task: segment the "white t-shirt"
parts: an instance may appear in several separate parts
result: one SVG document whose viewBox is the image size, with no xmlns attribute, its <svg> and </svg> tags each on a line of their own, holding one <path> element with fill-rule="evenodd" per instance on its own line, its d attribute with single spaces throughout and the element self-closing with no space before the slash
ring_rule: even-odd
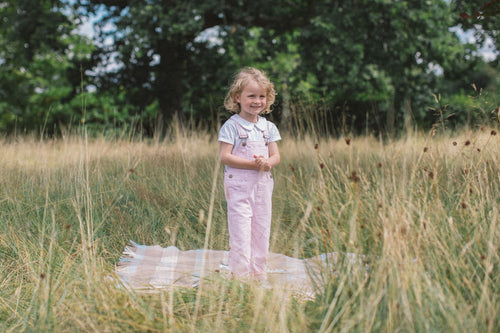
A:
<svg viewBox="0 0 500 333">
<path fill-rule="evenodd" d="M 269 142 L 273 142 L 281 140 L 281 137 L 275 124 L 266 120 L 266 118 L 259 116 L 257 123 L 253 123 L 246 120 L 237 114 L 236 114 L 224 123 L 219 132 L 218 139 L 219 142 L 225 142 L 231 144 L 235 147 L 239 146 L 242 141 L 239 137 L 238 129 L 235 121 L 239 123 L 248 133 L 248 141 L 265 141 L 262 133 L 267 127 L 269 135 Z"/>
</svg>

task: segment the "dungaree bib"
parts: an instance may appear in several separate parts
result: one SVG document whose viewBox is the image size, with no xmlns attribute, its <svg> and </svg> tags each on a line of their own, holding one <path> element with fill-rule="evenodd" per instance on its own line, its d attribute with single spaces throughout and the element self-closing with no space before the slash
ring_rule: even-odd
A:
<svg viewBox="0 0 500 333">
<path fill-rule="evenodd" d="M 270 172 L 242 169 L 227 167 L 224 176 L 224 183 L 225 193 L 228 209 L 229 249 L 229 267 L 234 275 L 242 277 L 255 277 L 260 280 L 266 279 L 266 262 L 269 249 L 270 226 L 271 224 L 272 194 L 274 182 Z M 262 133 L 264 141 L 248 141 L 248 132 L 236 121 L 239 138 L 243 141 L 240 145 L 233 148 L 232 154 L 236 156 L 250 160 L 255 160 L 254 155 L 269 158 L 269 135 L 268 126 Z"/>
</svg>

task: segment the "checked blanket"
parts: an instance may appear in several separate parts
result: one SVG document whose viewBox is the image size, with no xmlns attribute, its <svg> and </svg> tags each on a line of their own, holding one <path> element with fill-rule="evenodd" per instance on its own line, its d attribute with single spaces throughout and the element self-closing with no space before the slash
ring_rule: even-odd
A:
<svg viewBox="0 0 500 333">
<path fill-rule="evenodd" d="M 176 286 L 183 287 L 195 287 L 200 283 L 200 279 L 218 274 L 229 278 L 230 274 L 227 264 L 228 251 L 199 249 L 183 251 L 174 246 L 164 248 L 157 245 L 153 246 L 140 245 L 131 241 L 124 251 L 116 270 L 116 274 L 125 287 L 136 290 L 146 290 L 165 289 Z M 325 280 L 331 278 L 339 259 L 339 255 L 333 252 L 306 259 L 297 259 L 282 254 L 270 253 L 268 257 L 267 268 L 268 281 L 271 286 L 278 285 L 292 290 L 297 293 L 312 296 L 321 290 Z M 364 257 L 354 254 L 346 254 L 345 258 L 351 263 L 362 266 L 366 264 Z"/>
</svg>

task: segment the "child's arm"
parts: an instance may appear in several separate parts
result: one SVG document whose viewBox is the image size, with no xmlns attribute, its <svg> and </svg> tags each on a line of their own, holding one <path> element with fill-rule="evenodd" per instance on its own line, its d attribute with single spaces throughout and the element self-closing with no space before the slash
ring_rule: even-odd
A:
<svg viewBox="0 0 500 333">
<path fill-rule="evenodd" d="M 242 169 L 257 170 L 261 170 L 257 164 L 256 160 L 249 160 L 236 156 L 232 154 L 233 145 L 225 142 L 220 142 L 220 148 L 219 155 L 221 163 L 230 167 Z"/>
<path fill-rule="evenodd" d="M 267 160 L 262 156 L 256 156 L 254 155 L 255 160 L 260 170 L 266 171 L 270 171 L 272 167 L 277 166 L 280 162 L 280 155 L 277 143 L 275 142 L 270 142 L 268 147 L 269 151 L 269 157 Z"/>
<path fill-rule="evenodd" d="M 276 166 L 280 163 L 280 155 L 278 147 L 277 142 L 270 142 L 268 148 L 269 146 L 269 157 L 268 161 L 272 168 Z"/>
</svg>

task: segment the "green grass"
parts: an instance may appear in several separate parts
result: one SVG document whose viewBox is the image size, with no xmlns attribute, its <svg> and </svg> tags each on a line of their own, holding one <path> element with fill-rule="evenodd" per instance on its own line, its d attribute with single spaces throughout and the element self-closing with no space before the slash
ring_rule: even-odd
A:
<svg viewBox="0 0 500 333">
<path fill-rule="evenodd" d="M 218 144 L 209 135 L 178 132 L 170 142 L 147 141 L 131 137 L 116 139 L 97 138 L 91 139 L 76 135 L 50 141 L 24 137 L 7 140 L 0 146 L 0 331 L 70 332 L 81 331 L 112 332 L 138 331 L 157 332 L 233 332 L 237 331 L 274 332 L 340 331 L 345 332 L 497 332 L 500 328 L 500 222 L 500 137 L 485 129 L 448 136 L 413 135 L 403 139 L 382 142 L 377 138 L 361 137 L 344 140 L 285 137 L 280 147 L 283 162 L 274 170 L 275 182 L 271 251 L 304 258 L 331 251 L 365 254 L 370 263 L 369 275 L 343 260 L 336 265 L 337 274 L 324 273 L 325 292 L 311 302 L 291 297 L 290 292 L 279 288 L 267 290 L 254 285 L 214 278 L 202 288 L 166 290 L 158 293 L 138 293 L 121 288 L 111 277 L 122 251 L 130 240 L 149 245 L 176 246 L 184 250 L 204 247 L 206 236 L 208 249 L 228 250 L 228 235 L 222 185 L 222 169 L 217 169 Z"/>
</svg>

